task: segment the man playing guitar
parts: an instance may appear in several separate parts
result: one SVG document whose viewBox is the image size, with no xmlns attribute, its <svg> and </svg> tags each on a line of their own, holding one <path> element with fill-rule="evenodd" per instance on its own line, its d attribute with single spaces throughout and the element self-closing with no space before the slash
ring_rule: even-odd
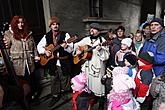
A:
<svg viewBox="0 0 165 110">
<path fill-rule="evenodd" d="M 43 37 L 40 41 L 37 46 L 38 53 L 42 56 L 43 55 L 45 55 L 45 58 L 48 58 L 53 56 L 53 58 L 51 58 L 45 66 L 49 71 L 49 73 L 51 76 L 51 89 L 52 99 L 50 102 L 50 107 L 51 107 L 60 99 L 60 95 L 61 91 L 69 90 L 71 88 L 69 87 L 71 70 L 72 62 L 71 54 L 73 47 L 73 43 L 69 43 L 65 42 L 70 38 L 70 36 L 67 32 L 61 31 L 59 30 L 60 24 L 59 19 L 56 17 L 51 17 L 49 21 L 49 26 L 51 30 L 47 33 Z M 47 45 L 49 48 L 49 45 L 53 45 L 52 50 L 51 52 L 51 49 L 47 49 Z M 54 49 L 55 48 L 57 49 Z M 41 59 L 42 61 L 42 58 Z"/>
<path fill-rule="evenodd" d="M 104 37 L 100 35 L 102 29 L 100 24 L 96 23 L 92 23 L 91 25 L 90 23 L 90 27 L 89 31 L 90 35 L 84 38 L 78 42 L 77 41 L 74 45 L 74 56 L 78 55 L 76 54 L 81 54 L 82 50 L 81 47 L 87 45 L 91 47 L 92 54 L 90 59 L 85 61 L 83 64 L 81 69 L 82 71 L 83 72 L 87 74 L 87 78 L 88 78 L 87 84 L 88 88 L 92 91 L 99 101 L 99 110 L 103 110 L 104 104 L 103 105 L 104 101 L 105 89 L 104 85 L 101 84 L 101 79 L 105 72 L 105 62 L 109 57 L 109 50 L 108 46 L 105 46 L 99 45 L 106 41 Z M 81 57 L 80 55 L 79 59 Z M 85 53 L 84 50 L 83 52 Z"/>
</svg>

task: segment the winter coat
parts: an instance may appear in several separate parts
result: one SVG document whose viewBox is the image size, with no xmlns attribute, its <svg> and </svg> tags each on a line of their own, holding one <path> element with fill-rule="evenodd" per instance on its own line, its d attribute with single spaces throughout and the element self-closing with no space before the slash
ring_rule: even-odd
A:
<svg viewBox="0 0 165 110">
<path fill-rule="evenodd" d="M 6 31 L 4 36 L 8 42 L 10 46 L 9 50 L 9 54 L 12 60 L 13 64 L 16 74 L 16 75 L 20 76 L 24 76 L 25 74 L 25 68 L 27 68 L 29 73 L 35 72 L 34 71 L 35 68 L 34 63 L 34 59 L 36 55 L 37 57 L 37 51 L 35 47 L 35 43 L 33 37 L 32 38 L 32 33 L 29 33 L 29 35 L 28 39 L 24 39 L 18 40 L 13 37 L 13 34 L 11 30 L 7 30 L 9 31 Z"/>
<path fill-rule="evenodd" d="M 155 99 L 153 102 L 153 106 L 152 110 L 158 110 L 159 106 L 160 106 L 161 102 L 165 102 L 165 82 L 161 81 L 161 77 L 159 76 L 154 79 L 153 80 L 151 84 L 150 92 L 151 94 Z"/>
<path fill-rule="evenodd" d="M 133 51 L 132 50 L 128 50 L 124 51 L 120 49 L 116 54 L 115 57 L 115 64 L 118 66 L 125 66 L 124 61 L 124 56 L 127 52 L 128 53 L 135 55 L 137 54 Z"/>
<path fill-rule="evenodd" d="M 133 95 L 132 94 L 131 89 L 134 89 L 135 87 L 135 83 L 133 79 L 126 74 L 117 74 L 119 75 L 114 75 L 113 80 L 113 86 L 112 86 L 113 88 L 107 96 L 108 102 L 109 103 L 108 106 L 108 110 L 134 110 L 138 108 L 139 106 L 137 102 L 133 99 Z"/>
<path fill-rule="evenodd" d="M 136 87 L 134 91 L 134 96 L 137 97 L 137 101 L 140 101 L 138 102 L 143 103 L 145 100 L 148 95 L 149 97 L 149 91 L 150 85 L 152 81 L 153 77 L 154 79 L 154 74 L 152 70 L 152 64 L 148 65 L 147 65 L 139 67 L 137 74 L 135 78 Z"/>
<path fill-rule="evenodd" d="M 154 60 L 153 69 L 156 76 L 162 75 L 161 74 L 161 73 L 164 69 L 165 71 L 165 44 L 164 46 L 165 40 L 165 29 L 163 29 L 163 30 L 155 35 L 151 38 L 150 39 L 146 39 L 146 40 L 143 47 L 142 48 L 140 52 L 147 51 L 149 51 L 153 53 L 154 55 Z"/>
<path fill-rule="evenodd" d="M 101 46 L 101 48 L 102 49 L 98 50 L 97 51 L 95 47 L 92 51 L 93 52 L 92 57 L 91 59 L 86 61 L 82 66 L 81 70 L 85 72 L 86 73 L 87 73 L 88 80 L 87 81 L 87 85 L 92 92 L 97 96 L 104 96 L 105 94 L 105 88 L 103 84 L 101 83 L 101 79 L 102 77 L 105 73 L 105 67 L 106 62 L 105 62 L 109 57 L 109 48 L 106 46 Z M 101 43 L 101 42 L 105 42 L 105 39 L 101 36 L 96 39 L 92 39 L 89 37 L 87 37 L 76 43 L 75 42 L 74 49 L 75 53 L 77 52 L 78 46 L 83 46 L 88 45 L 92 47 L 93 47 Z M 91 41 L 92 40 L 94 41 Z"/>
<path fill-rule="evenodd" d="M 90 94 L 84 91 L 80 91 L 82 92 L 75 92 L 72 96 L 72 98 L 73 110 L 91 110 L 91 108 L 94 103 L 94 99 L 90 99 Z"/>
<path fill-rule="evenodd" d="M 115 66 L 115 56 L 118 50 L 119 52 L 121 45 L 121 39 L 120 41 L 117 37 L 113 39 L 112 46 L 110 46 L 109 50 L 110 52 L 110 56 L 108 60 L 108 66 L 112 66 L 110 65 Z"/>
</svg>

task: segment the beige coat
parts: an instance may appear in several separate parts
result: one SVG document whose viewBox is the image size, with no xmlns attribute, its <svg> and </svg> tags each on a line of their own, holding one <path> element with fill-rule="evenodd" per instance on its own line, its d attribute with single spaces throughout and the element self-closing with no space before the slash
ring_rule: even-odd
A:
<svg viewBox="0 0 165 110">
<path fill-rule="evenodd" d="M 25 67 L 27 67 L 29 72 L 29 74 L 33 72 L 35 68 L 34 63 L 34 59 L 37 54 L 36 48 L 35 47 L 35 43 L 33 37 L 32 37 L 30 32 L 29 34 L 29 38 L 25 40 L 26 39 L 19 40 L 15 40 L 17 39 L 13 38 L 13 34 L 11 30 L 7 30 L 9 31 L 6 31 L 4 36 L 8 42 L 9 48 L 9 54 L 12 60 L 13 64 L 16 74 L 16 75 L 20 76 L 24 76 L 25 74 Z"/>
</svg>

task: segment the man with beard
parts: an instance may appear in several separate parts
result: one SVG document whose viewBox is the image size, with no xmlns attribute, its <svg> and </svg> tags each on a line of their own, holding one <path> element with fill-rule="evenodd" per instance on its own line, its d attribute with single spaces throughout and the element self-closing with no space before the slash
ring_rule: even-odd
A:
<svg viewBox="0 0 165 110">
<path fill-rule="evenodd" d="M 71 60 L 71 56 L 73 55 L 69 54 L 72 52 L 73 47 L 73 43 L 69 43 L 65 42 L 70 38 L 70 36 L 67 32 L 61 31 L 59 30 L 60 24 L 59 18 L 55 17 L 51 17 L 49 21 L 49 24 L 50 30 L 40 41 L 37 46 L 37 49 L 40 55 L 45 55 L 44 59 L 45 58 L 51 58 L 51 57 L 53 58 L 49 60 L 45 66 L 49 71 L 49 73 L 51 77 L 51 89 L 52 99 L 49 106 L 52 107 L 58 100 L 59 102 L 61 92 L 66 91 L 70 89 L 70 81 L 71 67 L 72 65 Z M 48 49 L 49 45 L 53 45 L 53 48 Z M 42 62 L 42 57 L 41 60 L 40 62 Z M 54 52 L 53 50 L 54 48 Z M 52 57 L 53 56 L 55 57 Z"/>
<path fill-rule="evenodd" d="M 75 42 L 74 49 L 74 56 L 79 55 L 83 55 L 81 54 L 87 50 L 82 50 L 82 47 L 89 46 L 89 51 L 91 48 L 92 54 L 92 55 L 90 59 L 85 60 L 85 61 L 82 65 L 81 71 L 87 74 L 87 85 L 92 92 L 93 92 L 96 97 L 97 100 L 98 98 L 99 104 L 99 109 L 97 110 L 103 110 L 104 104 L 105 88 L 103 84 L 101 83 L 101 79 L 102 77 L 105 73 L 105 61 L 108 59 L 109 55 L 109 50 L 108 46 L 104 46 L 100 44 L 102 44 L 106 41 L 105 38 L 100 35 L 102 29 L 100 24 L 96 23 L 92 23 L 91 25 L 90 23 L 90 29 L 89 31 L 90 35 L 84 38 L 80 41 L 76 43 Z"/>
</svg>

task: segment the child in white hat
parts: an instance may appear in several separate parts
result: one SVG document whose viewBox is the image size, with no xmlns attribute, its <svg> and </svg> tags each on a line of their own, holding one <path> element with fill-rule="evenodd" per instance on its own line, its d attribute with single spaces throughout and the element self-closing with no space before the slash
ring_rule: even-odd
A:
<svg viewBox="0 0 165 110">
<path fill-rule="evenodd" d="M 130 49 L 132 44 L 132 39 L 130 38 L 124 38 L 121 42 L 121 46 L 120 50 L 116 53 L 115 58 L 115 62 L 116 66 L 125 66 L 124 63 L 124 59 L 123 58 L 126 53 L 131 53 L 135 55 L 137 54 Z"/>
</svg>

